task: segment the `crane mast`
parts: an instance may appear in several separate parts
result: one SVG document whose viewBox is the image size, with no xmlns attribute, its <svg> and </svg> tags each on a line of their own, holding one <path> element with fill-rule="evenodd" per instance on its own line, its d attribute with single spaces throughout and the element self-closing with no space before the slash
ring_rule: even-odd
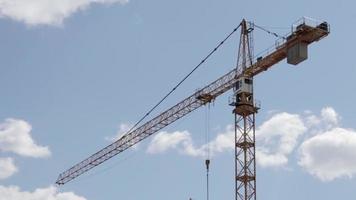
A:
<svg viewBox="0 0 356 200">
<path fill-rule="evenodd" d="M 253 97 L 253 77 L 270 68 L 287 57 L 287 63 L 296 65 L 307 58 L 307 47 L 312 43 L 318 41 L 329 34 L 329 26 L 327 22 L 309 24 L 304 17 L 300 22 L 292 26 L 292 30 L 290 34 L 281 41 L 277 43 L 271 52 L 267 53 L 264 57 L 260 57 L 255 60 L 251 49 L 251 33 L 253 26 L 244 20 L 241 23 L 241 33 L 237 67 L 208 85 L 192 94 L 188 97 L 132 131 L 126 134 L 111 144 L 77 164 L 60 174 L 56 182 L 57 185 L 62 185 L 74 179 L 84 173 L 143 140 L 200 107 L 211 102 L 219 96 L 233 88 L 234 94 L 230 104 L 233 108 L 233 112 L 235 116 L 235 176 L 236 190 L 235 194 L 236 200 L 256 200 L 256 171 L 255 148 L 255 115 L 259 108 Z"/>
<path fill-rule="evenodd" d="M 253 76 L 249 76 L 243 72 L 250 66 L 252 66 L 253 59 L 252 38 L 253 24 L 248 24 L 244 19 L 241 24 L 241 34 L 239 46 L 237 66 L 237 73 L 241 72 L 242 76 L 239 77 L 234 88 L 233 100 L 229 104 L 235 108 L 233 110 L 235 122 L 234 124 L 235 130 L 235 200 L 256 200 L 256 170 L 255 147 L 255 115 L 259 108 L 254 102 L 253 91 Z"/>
</svg>

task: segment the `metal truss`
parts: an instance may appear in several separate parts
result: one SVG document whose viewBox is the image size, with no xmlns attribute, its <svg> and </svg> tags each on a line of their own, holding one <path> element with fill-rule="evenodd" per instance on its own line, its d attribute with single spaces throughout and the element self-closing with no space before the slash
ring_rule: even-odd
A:
<svg viewBox="0 0 356 200">
<path fill-rule="evenodd" d="M 236 200 L 256 200 L 256 170 L 255 147 L 255 113 L 250 115 L 246 116 L 235 115 L 235 161 L 236 183 Z"/>
</svg>

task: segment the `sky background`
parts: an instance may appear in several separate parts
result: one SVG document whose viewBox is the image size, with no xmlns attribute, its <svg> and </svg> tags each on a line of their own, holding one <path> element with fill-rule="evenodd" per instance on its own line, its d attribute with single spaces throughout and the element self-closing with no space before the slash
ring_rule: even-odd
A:
<svg viewBox="0 0 356 200">
<path fill-rule="evenodd" d="M 356 5 L 352 0 L 328 1 L 291 1 L 273 0 L 267 1 L 199 0 L 193 1 L 132 0 L 0 0 L 0 200 L 42 200 L 46 199 L 63 200 L 112 200 L 120 199 L 135 200 L 140 199 L 205 200 L 205 172 L 204 159 L 206 124 L 209 124 L 210 144 L 213 155 L 211 163 L 210 186 L 211 199 L 234 199 L 234 164 L 232 132 L 231 126 L 234 120 L 228 101 L 231 91 L 219 97 L 209 109 L 203 107 L 192 113 L 136 146 L 58 189 L 53 185 L 57 177 L 63 171 L 109 144 L 144 114 L 169 91 L 229 33 L 245 18 L 280 34 L 289 33 L 292 23 L 303 16 L 307 16 L 326 21 L 331 24 L 331 32 L 328 37 L 309 46 L 309 59 L 296 66 L 288 65 L 285 60 L 255 78 L 255 98 L 261 101 L 262 107 L 257 116 L 257 198 L 278 200 L 349 199 L 356 196 L 356 127 L 354 122 L 356 118 L 356 69 L 353 63 L 356 26 Z M 153 117 L 229 71 L 235 67 L 239 33 L 235 35 L 198 70 L 164 103 L 153 113 Z M 276 38 L 257 29 L 254 34 L 255 50 L 256 55 L 272 45 Z M 205 121 L 207 111 L 210 115 L 210 121 Z"/>
</svg>

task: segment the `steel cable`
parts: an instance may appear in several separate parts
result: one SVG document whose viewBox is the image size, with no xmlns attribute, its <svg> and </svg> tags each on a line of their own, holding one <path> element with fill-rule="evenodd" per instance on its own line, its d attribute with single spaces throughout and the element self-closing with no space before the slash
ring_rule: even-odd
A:
<svg viewBox="0 0 356 200">
<path fill-rule="evenodd" d="M 202 59 L 200 63 L 194 67 L 192 71 L 191 71 L 180 81 L 178 83 L 175 87 L 171 90 L 156 104 L 141 118 L 135 124 L 135 125 L 130 128 L 124 135 L 128 134 L 129 133 L 135 129 L 143 120 L 147 117 L 162 103 L 189 77 L 213 54 L 232 36 L 238 29 L 241 25 L 240 23 L 236 28 L 234 28 L 232 32 L 227 35 L 204 59 Z"/>
</svg>

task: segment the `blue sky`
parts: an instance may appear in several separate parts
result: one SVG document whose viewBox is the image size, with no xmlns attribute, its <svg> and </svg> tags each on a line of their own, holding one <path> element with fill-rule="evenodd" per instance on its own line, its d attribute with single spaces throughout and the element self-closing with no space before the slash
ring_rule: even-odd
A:
<svg viewBox="0 0 356 200">
<path fill-rule="evenodd" d="M 304 15 L 329 22 L 331 26 L 331 35 L 309 47 L 309 59 L 297 66 L 292 66 L 283 61 L 255 78 L 255 97 L 263 103 L 257 118 L 257 144 L 259 153 L 257 171 L 257 199 L 325 199 L 349 199 L 356 195 L 356 138 L 355 113 L 356 70 L 353 63 L 356 26 L 355 2 L 351 1 L 287 1 L 275 0 L 259 2 L 197 0 L 193 1 L 133 0 L 0 0 L 0 200 L 36 199 L 74 200 L 153 199 L 205 199 L 205 168 L 204 163 L 206 108 L 201 108 L 138 145 L 73 181 L 59 188 L 53 186 L 58 174 L 105 146 L 137 120 L 164 95 L 226 36 L 243 18 L 282 34 L 289 32 L 291 24 Z M 210 133 L 213 156 L 211 166 L 211 199 L 234 199 L 234 165 L 231 135 L 231 125 L 234 119 L 228 101 L 231 91 L 216 100 L 210 109 Z M 220 50 L 182 85 L 151 117 L 155 115 L 226 73 L 235 66 L 238 41 L 237 33 Z M 263 32 L 255 30 L 255 55 L 274 44 L 275 38 Z"/>
</svg>

